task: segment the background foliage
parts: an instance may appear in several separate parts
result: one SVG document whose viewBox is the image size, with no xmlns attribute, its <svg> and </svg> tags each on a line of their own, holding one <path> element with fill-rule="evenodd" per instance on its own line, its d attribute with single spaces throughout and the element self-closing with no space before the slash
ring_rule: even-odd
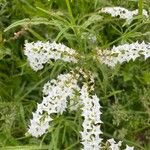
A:
<svg viewBox="0 0 150 150">
<path fill-rule="evenodd" d="M 149 68 L 150 60 L 139 59 L 134 62 L 126 63 L 120 66 L 118 65 L 113 71 L 96 61 L 91 59 L 90 55 L 98 48 L 110 48 L 114 45 L 122 44 L 126 42 L 145 41 L 150 42 L 150 19 L 146 20 L 140 15 L 134 19 L 130 25 L 117 18 L 112 18 L 108 15 L 103 15 L 98 12 L 102 7 L 109 6 L 122 6 L 131 10 L 136 9 L 142 10 L 142 6 L 148 11 L 150 11 L 150 0 L 143 0 L 143 5 L 138 5 L 140 0 L 89 0 L 30 0 L 0 0 L 0 147 L 5 150 L 8 149 L 22 150 L 27 149 L 52 149 L 56 150 L 61 149 L 70 150 L 79 149 L 80 143 L 79 131 L 81 130 L 81 125 L 82 119 L 79 112 L 75 113 L 70 113 L 66 112 L 63 116 L 57 116 L 52 125 L 51 133 L 48 133 L 41 138 L 37 138 L 25 136 L 28 126 L 30 117 L 32 119 L 32 111 L 35 111 L 37 102 L 39 103 L 42 96 L 41 90 L 44 83 L 52 78 L 56 78 L 58 74 L 69 71 L 72 67 L 66 63 L 59 61 L 46 66 L 43 70 L 37 73 L 31 70 L 24 55 L 23 50 L 24 44 L 26 40 L 29 42 L 38 40 L 47 41 L 47 40 L 61 42 L 72 48 L 76 49 L 80 53 L 85 55 L 84 59 L 80 61 L 80 65 L 87 69 L 89 69 L 97 76 L 96 81 L 96 93 L 100 98 L 103 112 L 102 119 L 104 123 L 102 127 L 104 134 L 104 138 L 109 138 L 113 137 L 124 141 L 137 147 L 137 149 L 150 150 L 150 66 Z"/>
</svg>

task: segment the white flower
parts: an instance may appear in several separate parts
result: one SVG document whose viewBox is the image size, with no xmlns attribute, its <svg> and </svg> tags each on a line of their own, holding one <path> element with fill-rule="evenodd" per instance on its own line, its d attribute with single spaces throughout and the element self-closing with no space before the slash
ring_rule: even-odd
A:
<svg viewBox="0 0 150 150">
<path fill-rule="evenodd" d="M 126 146 L 125 150 L 134 150 L 134 147 L 131 147 L 127 145 Z"/>
<path fill-rule="evenodd" d="M 113 139 L 115 138 L 112 138 L 107 140 L 108 141 L 110 145 L 115 144 L 117 142 Z"/>
<path fill-rule="evenodd" d="M 146 44 L 145 44 L 144 40 L 141 44 L 140 49 L 141 49 L 140 53 L 143 55 L 144 55 L 145 60 L 150 57 L 150 43 Z"/>
<path fill-rule="evenodd" d="M 133 11 L 129 11 L 128 9 L 121 7 L 105 7 L 101 9 L 100 12 L 106 13 L 111 15 L 113 17 L 118 17 L 122 19 L 126 19 L 125 20 L 130 22 L 130 20 L 132 20 L 134 16 L 138 15 L 138 10 L 137 9 Z M 148 14 L 146 10 L 144 8 L 143 13 L 143 15 L 148 18 Z"/>
<path fill-rule="evenodd" d="M 122 148 L 121 149 L 122 144 L 122 141 L 120 141 L 117 143 L 113 138 L 106 141 L 109 143 L 109 148 L 112 150 L 121 150 Z M 134 150 L 134 147 L 131 147 L 127 145 L 125 146 L 127 147 L 123 150 Z"/>
<path fill-rule="evenodd" d="M 59 43 L 58 45 L 56 42 L 51 43 L 47 42 L 36 41 L 38 42 L 27 43 L 25 44 L 25 48 L 24 52 L 27 57 L 28 60 L 32 69 L 36 71 L 42 69 L 44 64 L 48 63 L 51 60 L 56 60 L 60 59 L 67 62 L 71 62 L 75 63 L 77 62 L 76 55 L 77 57 L 77 52 L 76 54 L 75 50 L 71 49 L 64 45 Z"/>
<path fill-rule="evenodd" d="M 84 39 L 88 39 L 92 44 L 93 42 L 93 44 L 97 42 L 97 38 L 94 34 L 86 32 L 84 32 L 83 34 L 82 32 L 81 38 Z"/>
<path fill-rule="evenodd" d="M 122 141 L 119 141 L 117 144 L 116 142 L 113 138 L 106 141 L 109 142 L 110 146 L 108 147 L 112 150 L 120 150 L 120 148 L 122 145 Z"/>
<path fill-rule="evenodd" d="M 150 57 L 150 43 L 146 44 L 145 43 L 145 42 L 140 43 L 138 42 L 134 42 L 136 43 L 127 44 L 116 46 L 115 46 L 110 50 L 98 50 L 97 52 L 97 56 L 101 63 L 103 63 L 113 68 L 117 63 L 122 64 L 124 62 L 129 62 L 131 60 L 135 61 L 135 59 L 141 56 L 144 56 L 145 60 L 146 59 Z"/>
</svg>

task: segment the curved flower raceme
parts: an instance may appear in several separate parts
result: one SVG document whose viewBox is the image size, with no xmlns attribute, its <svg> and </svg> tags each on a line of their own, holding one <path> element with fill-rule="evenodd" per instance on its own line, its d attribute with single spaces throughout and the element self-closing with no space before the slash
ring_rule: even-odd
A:
<svg viewBox="0 0 150 150">
<path fill-rule="evenodd" d="M 101 148 L 101 144 L 102 138 L 100 138 L 100 134 L 102 134 L 102 131 L 100 129 L 100 125 L 102 122 L 100 118 L 101 113 L 100 109 L 101 107 L 99 103 L 99 99 L 96 95 L 90 96 L 88 90 L 89 87 L 88 86 L 85 82 L 80 92 L 81 94 L 81 96 L 80 96 L 83 106 L 81 109 L 82 109 L 82 115 L 84 118 L 83 125 L 82 123 L 83 131 L 79 133 L 81 133 L 82 140 L 81 142 L 83 146 L 83 150 L 99 150 Z"/>
<path fill-rule="evenodd" d="M 137 9 L 133 11 L 129 11 L 128 9 L 121 7 L 105 7 L 101 9 L 100 12 L 106 13 L 111 15 L 113 17 L 120 17 L 118 18 L 125 19 L 127 21 L 129 21 L 133 19 L 133 17 L 138 15 L 138 10 Z M 148 18 L 148 16 L 149 16 L 147 11 L 144 9 L 143 10 L 143 15 Z"/>
<path fill-rule="evenodd" d="M 67 106 L 67 99 L 75 94 L 75 90 L 79 90 L 79 87 L 78 87 L 76 78 L 78 78 L 78 75 L 76 74 L 77 75 L 69 73 L 67 74 L 62 74 L 58 76 L 56 80 L 54 80 L 54 79 L 46 83 L 43 88 L 43 100 L 41 104 L 38 104 L 37 109 L 35 113 L 33 113 L 33 118 L 34 119 L 30 120 L 30 124 L 28 132 L 30 134 L 33 136 L 37 137 L 42 135 L 46 132 L 50 125 L 48 124 L 53 120 L 50 115 L 54 113 L 59 113 L 61 114 L 66 110 Z"/>
<path fill-rule="evenodd" d="M 51 60 L 57 60 L 59 59 L 67 62 L 71 62 L 76 63 L 77 61 L 76 57 L 77 55 L 76 51 L 62 44 L 58 44 L 55 42 L 52 43 L 48 42 L 44 42 L 38 41 L 36 42 L 26 43 L 25 46 L 24 54 L 26 55 L 32 69 L 35 71 L 41 70 L 44 66 L 43 65 L 47 63 Z"/>
<path fill-rule="evenodd" d="M 110 50 L 97 50 L 97 57 L 99 61 L 100 59 L 100 62 L 107 65 L 111 67 L 114 67 L 117 63 L 121 64 L 125 62 L 129 62 L 130 60 L 134 60 L 133 61 L 137 58 L 141 56 L 144 56 L 145 60 L 150 57 L 150 43 L 145 44 L 147 43 L 144 42 L 140 43 L 138 42 L 136 42 L 131 44 L 127 44 L 116 46 L 115 46 Z"/>
</svg>

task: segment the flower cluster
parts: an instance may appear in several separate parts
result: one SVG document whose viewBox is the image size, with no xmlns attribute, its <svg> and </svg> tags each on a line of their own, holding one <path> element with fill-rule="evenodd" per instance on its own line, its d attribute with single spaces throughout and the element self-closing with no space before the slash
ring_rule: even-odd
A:
<svg viewBox="0 0 150 150">
<path fill-rule="evenodd" d="M 97 56 L 99 61 L 100 59 L 100 62 L 105 64 L 111 67 L 114 67 L 117 63 L 122 64 L 124 62 L 129 62 L 130 60 L 134 60 L 133 61 L 137 58 L 141 56 L 144 56 L 145 60 L 150 57 L 150 43 L 145 44 L 147 43 L 144 42 L 140 43 L 138 42 L 136 42 L 131 44 L 127 44 L 116 46 L 115 46 L 110 50 L 97 50 Z"/>
<path fill-rule="evenodd" d="M 100 129 L 100 125 L 102 122 L 100 118 L 101 113 L 100 109 L 101 107 L 99 103 L 99 98 L 95 95 L 94 95 L 90 97 L 88 90 L 89 86 L 85 83 L 82 88 L 80 92 L 81 94 L 81 96 L 80 96 L 83 106 L 81 109 L 82 109 L 82 115 L 84 118 L 83 125 L 82 123 L 83 129 L 83 131 L 79 133 L 81 133 L 82 140 L 81 144 L 82 143 L 84 147 L 83 150 L 99 150 L 101 148 L 101 144 L 102 138 L 100 138 L 100 134 L 102 134 L 102 131 Z"/>
<path fill-rule="evenodd" d="M 45 42 L 37 41 L 39 42 L 35 42 L 27 43 L 25 45 L 25 50 L 24 52 L 27 57 L 31 67 L 33 70 L 37 71 L 42 69 L 44 64 L 45 64 L 51 60 L 59 60 L 59 59 L 67 62 L 71 62 L 75 63 L 77 62 L 76 55 L 77 57 L 77 52 L 76 54 L 75 50 L 71 49 L 64 45 L 59 43 L 58 45 L 56 42 L 51 43 L 49 42 Z"/>
<path fill-rule="evenodd" d="M 116 142 L 113 138 L 106 141 L 110 144 L 109 147 L 111 150 L 120 150 L 120 148 L 122 144 L 122 142 L 120 140 L 117 144 Z"/>
<path fill-rule="evenodd" d="M 28 132 L 30 134 L 33 136 L 37 137 L 43 135 L 49 127 L 49 123 L 53 120 L 50 115 L 55 113 L 59 113 L 61 114 L 66 110 L 67 106 L 67 99 L 75 95 L 75 90 L 79 90 L 79 87 L 78 87 L 76 78 L 78 78 L 78 76 L 77 74 L 69 73 L 67 74 L 62 74 L 58 76 L 56 80 L 54 80 L 54 79 L 46 83 L 43 88 L 43 100 L 41 104 L 38 104 L 37 109 L 35 113 L 33 113 L 33 118 L 30 122 L 30 124 Z"/>
<path fill-rule="evenodd" d="M 27 132 L 33 136 L 38 137 L 44 134 L 49 128 L 50 124 L 53 119 L 51 115 L 57 113 L 61 114 L 69 107 L 70 110 L 78 110 L 80 107 L 82 111 L 82 115 L 84 119 L 82 124 L 83 130 L 80 132 L 81 136 L 81 142 L 83 146 L 83 150 L 97 150 L 101 149 L 102 141 L 101 135 L 102 133 L 100 126 L 102 122 L 100 117 L 101 115 L 99 99 L 96 95 L 93 95 L 94 91 L 94 78 L 93 74 L 89 71 L 84 72 L 83 70 L 78 67 L 72 72 L 65 74 L 60 74 L 57 78 L 47 82 L 43 88 L 43 98 L 42 103 L 38 104 L 36 112 L 33 113 L 33 119 L 30 120 L 30 126 Z M 25 55 L 27 56 L 31 66 L 35 71 L 42 69 L 44 64 L 46 63 L 51 59 L 55 60 L 60 59 L 67 61 L 77 62 L 76 57 L 75 59 L 76 54 L 74 50 L 70 49 L 65 46 L 61 44 L 56 44 L 55 42 L 51 44 L 49 42 L 45 43 L 39 42 L 34 43 L 26 43 L 25 48 Z M 125 49 L 122 47 L 114 47 L 111 53 L 112 55 L 116 54 L 118 55 L 112 58 L 117 58 L 117 63 L 120 55 L 125 53 L 125 51 L 134 51 L 135 47 L 130 45 Z M 110 59 L 110 52 L 106 51 L 107 55 L 106 54 L 107 59 L 105 59 L 101 56 L 102 52 L 98 50 L 99 57 L 103 63 L 110 65 L 107 61 Z M 111 150 L 117 150 L 116 147 L 120 145 L 109 141 Z M 145 47 L 141 45 L 135 49 L 141 49 L 149 48 L 144 42 L 143 45 L 145 44 Z M 144 53 L 144 51 L 139 51 L 139 53 L 145 55 L 147 59 L 147 53 Z M 79 99 L 75 103 L 74 100 L 75 97 Z M 79 97 L 76 97 L 76 93 L 78 93 Z M 68 52 L 65 55 L 64 52 Z M 128 150 L 133 150 L 131 149 L 125 149 Z"/>
<path fill-rule="evenodd" d="M 133 11 L 129 11 L 128 9 L 121 7 L 105 7 L 101 9 L 100 12 L 106 13 L 111 15 L 113 17 L 118 17 L 122 19 L 124 19 L 128 21 L 132 20 L 134 16 L 138 15 L 138 10 L 137 9 Z M 148 14 L 146 10 L 144 8 L 143 10 L 143 15 L 148 18 Z"/>
<path fill-rule="evenodd" d="M 120 141 L 117 143 L 113 138 L 108 140 L 107 141 L 108 145 L 109 143 L 109 149 L 112 150 L 120 150 L 122 145 L 122 141 Z M 134 147 L 129 147 L 131 146 L 126 145 L 126 148 L 123 150 L 134 150 Z"/>
<path fill-rule="evenodd" d="M 81 38 L 83 39 L 87 39 L 88 41 L 89 42 L 95 44 L 97 42 L 97 38 L 94 34 L 86 32 L 84 32 L 83 34 L 82 32 Z"/>
</svg>

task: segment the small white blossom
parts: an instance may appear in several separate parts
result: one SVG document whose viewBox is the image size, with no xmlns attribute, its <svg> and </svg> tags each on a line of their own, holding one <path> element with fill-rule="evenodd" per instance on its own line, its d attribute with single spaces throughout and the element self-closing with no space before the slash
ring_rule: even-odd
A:
<svg viewBox="0 0 150 150">
<path fill-rule="evenodd" d="M 93 44 L 97 42 L 97 38 L 94 34 L 86 32 L 84 32 L 83 34 L 82 32 L 81 38 L 84 39 L 88 39 L 92 44 L 93 42 Z"/>
<path fill-rule="evenodd" d="M 131 147 L 127 145 L 126 146 L 125 150 L 134 150 L 134 147 Z"/>
<path fill-rule="evenodd" d="M 27 43 L 25 44 L 25 48 L 24 52 L 27 57 L 28 60 L 32 69 L 36 71 L 42 69 L 44 64 L 48 63 L 51 60 L 57 60 L 59 59 L 67 62 L 71 62 L 75 63 L 77 62 L 76 55 L 77 57 L 77 53 L 73 49 L 69 48 L 66 46 L 62 44 L 57 44 L 56 42 L 50 43 L 51 42 L 46 42 L 36 41 L 38 42 L 33 43 L 35 42 Z"/>
<path fill-rule="evenodd" d="M 122 141 L 120 141 L 117 143 L 113 138 L 106 141 L 109 143 L 109 148 L 112 150 L 121 150 L 124 148 L 121 148 L 122 144 Z M 131 146 L 126 145 L 126 148 L 123 150 L 134 150 L 134 147 L 129 147 Z"/>
<path fill-rule="evenodd" d="M 101 63 L 103 63 L 113 68 L 117 63 L 122 64 L 124 62 L 129 62 L 131 60 L 135 61 L 135 59 L 141 56 L 144 56 L 145 60 L 146 59 L 150 57 L 150 43 L 145 44 L 147 43 L 143 42 L 141 43 L 137 42 L 134 42 L 136 43 L 127 44 L 116 46 L 115 46 L 110 50 L 98 50 L 97 52 L 97 56 Z"/>
<path fill-rule="evenodd" d="M 121 7 L 105 7 L 101 9 L 100 12 L 106 13 L 111 15 L 113 17 L 118 17 L 122 19 L 126 19 L 125 20 L 130 22 L 130 20 L 132 20 L 134 16 L 137 16 L 138 14 L 138 10 L 137 9 L 133 11 L 129 11 L 128 9 Z M 148 18 L 148 14 L 146 10 L 144 8 L 143 13 L 143 15 Z"/>
<path fill-rule="evenodd" d="M 108 141 L 110 145 L 109 148 L 112 150 L 120 150 L 120 148 L 122 145 L 122 141 L 119 141 L 117 144 L 116 142 L 113 138 L 108 140 L 106 141 Z"/>
</svg>

